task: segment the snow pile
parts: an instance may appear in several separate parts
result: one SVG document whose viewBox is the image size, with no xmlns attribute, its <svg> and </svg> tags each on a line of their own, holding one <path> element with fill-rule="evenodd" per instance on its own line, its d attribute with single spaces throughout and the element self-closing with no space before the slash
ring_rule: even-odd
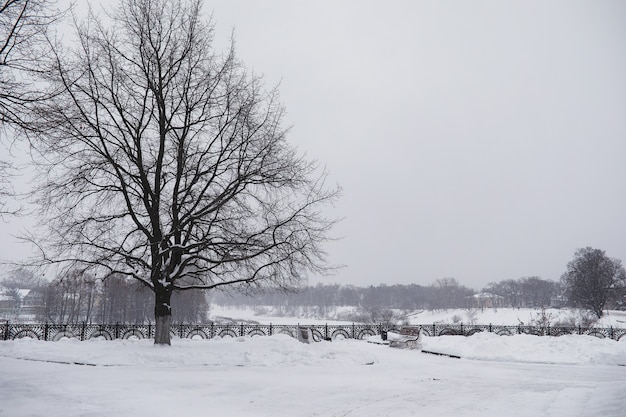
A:
<svg viewBox="0 0 626 417">
<path fill-rule="evenodd" d="M 621 365 L 626 364 L 626 343 L 586 336 L 541 337 L 527 335 L 505 336 L 485 333 L 468 336 L 423 337 L 424 350 L 461 355 L 462 359 L 422 354 L 417 350 L 399 349 L 358 340 L 344 340 L 303 344 L 286 335 L 200 340 L 174 339 L 171 347 L 156 347 L 151 340 L 104 340 L 46 342 L 26 339 L 0 342 L 0 416 L 97 417 L 138 416 L 169 417 L 182 414 L 191 416 L 216 415 L 243 417 L 270 416 L 281 417 L 340 416 L 378 417 L 383 416 L 498 417 L 557 417 L 570 416 L 593 417 L 622 417 L 626 408 L 626 373 Z"/>
<path fill-rule="evenodd" d="M 153 366 L 236 366 L 268 367 L 285 366 L 348 366 L 382 361 L 387 353 L 370 347 L 366 342 L 351 339 L 304 344 L 287 335 L 281 334 L 267 337 L 216 338 L 208 340 L 174 339 L 171 347 L 155 346 L 152 340 L 90 340 L 82 342 L 75 339 L 69 339 L 56 342 L 46 342 L 28 339 L 0 342 L 0 356 L 32 360 L 114 366 L 148 365 Z M 423 337 L 422 341 L 424 350 L 460 356 L 465 359 L 530 363 L 626 365 L 626 341 L 617 341 L 589 336 L 570 335 L 555 337 L 526 335 L 502 336 L 484 332 L 469 337 L 457 336 Z"/>
<path fill-rule="evenodd" d="M 423 341 L 423 349 L 456 355 L 468 359 L 531 363 L 572 364 L 588 364 L 619 365 L 626 366 L 626 341 L 619 342 L 609 339 L 600 339 L 594 336 L 576 335 L 566 335 L 558 337 L 539 336 L 523 334 L 511 336 L 499 336 L 493 333 L 481 332 L 468 337 L 456 336 L 425 337 Z"/>
<path fill-rule="evenodd" d="M 82 342 L 75 339 L 68 339 L 57 342 L 46 342 L 28 339 L 0 342 L 0 356 L 30 360 L 110 366 L 148 365 L 153 366 L 244 366 L 264 367 L 285 366 L 341 366 L 374 362 L 375 356 L 359 347 L 365 342 L 353 340 L 343 340 L 332 343 L 326 342 L 306 345 L 287 335 L 279 335 L 260 337 L 217 338 L 206 340 L 184 339 L 173 339 L 171 347 L 155 346 L 152 340 L 89 340 Z"/>
</svg>

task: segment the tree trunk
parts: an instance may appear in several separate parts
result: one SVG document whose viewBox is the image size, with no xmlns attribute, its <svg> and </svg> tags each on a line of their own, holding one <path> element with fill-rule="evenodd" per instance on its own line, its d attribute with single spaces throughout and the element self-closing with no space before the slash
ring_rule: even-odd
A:
<svg viewBox="0 0 626 417">
<path fill-rule="evenodd" d="M 170 329 L 171 321 L 171 309 L 170 304 L 171 292 L 166 289 L 162 289 L 159 291 L 155 292 L 155 345 L 171 345 Z"/>
<path fill-rule="evenodd" d="M 594 306 L 594 311 L 598 319 L 601 319 L 604 313 L 603 312 L 603 308 L 601 307 L 596 306 L 595 308 Z"/>
</svg>

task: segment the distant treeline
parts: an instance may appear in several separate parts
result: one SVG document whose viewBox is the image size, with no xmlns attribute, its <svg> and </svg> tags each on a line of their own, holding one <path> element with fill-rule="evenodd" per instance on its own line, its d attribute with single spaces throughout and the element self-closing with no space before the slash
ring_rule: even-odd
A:
<svg viewBox="0 0 626 417">
<path fill-rule="evenodd" d="M 251 307 L 270 306 L 285 314 L 307 311 L 323 316 L 341 306 L 356 307 L 361 315 L 368 315 L 367 320 L 381 320 L 389 309 L 412 310 L 425 309 L 560 306 L 564 304 L 561 287 L 558 283 L 533 277 L 491 283 L 479 292 L 461 285 L 453 278 L 440 279 L 429 285 L 383 285 L 364 287 L 334 284 L 320 284 L 303 288 L 295 292 L 270 292 L 251 295 L 214 291 L 208 293 L 196 290 L 172 293 L 173 322 L 186 323 L 207 322 L 211 304 L 228 306 Z M 37 278 L 27 271 L 21 270 L 12 277 L 1 282 L 0 317 L 13 320 L 31 320 L 61 324 L 80 323 L 147 323 L 153 316 L 154 300 L 152 291 L 136 281 L 120 276 L 110 277 L 103 281 L 84 273 L 74 271 L 49 282 Z"/>
<path fill-rule="evenodd" d="M 8 320 L 46 322 L 58 324 L 97 323 L 112 323 L 141 324 L 154 321 L 154 294 L 150 289 L 135 280 L 120 276 L 112 276 L 103 281 L 79 271 L 73 271 L 49 282 L 37 278 L 26 270 L 20 270 L 11 277 L 0 282 L 0 318 Z M 172 321 L 179 323 L 195 323 L 206 322 L 209 310 L 209 304 L 206 294 L 200 291 L 173 292 L 171 301 L 173 309 Z"/>
<path fill-rule="evenodd" d="M 478 293 L 474 290 L 461 285 L 453 278 L 440 279 L 431 285 L 425 286 L 415 284 L 403 285 L 383 285 L 364 287 L 334 284 L 322 284 L 306 287 L 295 293 L 273 293 L 249 295 L 216 293 L 211 298 L 212 303 L 223 305 L 244 306 L 257 306 L 262 305 L 278 307 L 295 306 L 320 307 L 349 306 L 368 308 L 389 308 L 409 310 L 484 307 L 507 307 L 560 306 L 565 301 L 559 296 L 562 292 L 559 283 L 544 280 L 537 277 L 525 277 L 515 280 L 507 280 L 490 284 Z"/>
</svg>

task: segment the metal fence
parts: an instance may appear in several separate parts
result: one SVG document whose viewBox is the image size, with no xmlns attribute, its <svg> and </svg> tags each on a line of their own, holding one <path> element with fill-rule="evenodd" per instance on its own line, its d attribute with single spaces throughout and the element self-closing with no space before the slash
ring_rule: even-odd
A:
<svg viewBox="0 0 626 417">
<path fill-rule="evenodd" d="M 202 338 L 254 336 L 268 336 L 278 334 L 286 334 L 296 338 L 298 326 L 305 326 L 310 328 L 315 341 L 340 339 L 363 339 L 369 336 L 380 335 L 387 331 L 399 331 L 400 327 L 383 324 L 319 325 L 303 325 L 224 324 L 208 323 L 210 324 L 173 324 L 170 331 L 173 338 Z M 121 324 L 73 324 L 63 325 L 46 323 L 42 324 L 20 324 L 7 321 L 0 325 L 0 340 L 12 340 L 22 338 L 29 338 L 48 341 L 57 341 L 67 337 L 85 340 L 98 338 L 107 340 L 136 338 L 141 339 L 154 337 L 154 324 L 135 325 Z M 418 325 L 426 336 L 460 335 L 469 336 L 479 332 L 489 332 L 502 335 L 527 334 L 545 336 L 558 336 L 570 334 L 587 335 L 626 341 L 626 328 L 542 327 L 528 326 L 472 325 L 428 324 L 430 325 Z"/>
</svg>

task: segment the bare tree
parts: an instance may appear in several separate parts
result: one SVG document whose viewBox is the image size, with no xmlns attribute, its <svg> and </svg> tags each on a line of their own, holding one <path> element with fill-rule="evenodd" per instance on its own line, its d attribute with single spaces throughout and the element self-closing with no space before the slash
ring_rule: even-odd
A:
<svg viewBox="0 0 626 417">
<path fill-rule="evenodd" d="M 40 63 L 50 50 L 50 44 L 48 33 L 51 24 L 61 17 L 63 13 L 55 9 L 56 0 L 1 0 L 0 5 L 0 140 L 7 126 L 14 126 L 24 128 L 29 127 L 25 120 L 26 106 L 42 97 L 42 93 L 33 87 L 32 76 L 41 70 Z M 10 208 L 8 202 L 13 193 L 11 185 L 11 162 L 7 160 L 0 160 L 0 220 L 4 215 L 15 214 L 17 210 Z"/>
<path fill-rule="evenodd" d="M 59 96 L 42 104 L 32 122 L 39 122 L 36 138 L 42 175 L 38 195 L 50 234 L 45 240 L 38 237 L 45 263 L 80 264 L 101 278 L 116 273 L 133 277 L 155 292 L 156 344 L 170 344 L 171 299 L 172 291 L 228 287 L 246 291 L 269 287 L 287 289 L 296 284 L 307 271 L 328 272 L 323 245 L 334 222 L 323 215 L 322 208 L 336 199 L 339 190 L 325 185 L 325 173 L 286 143 L 287 130 L 283 126 L 284 110 L 274 89 L 266 93 L 259 77 L 249 74 L 235 55 L 233 46 L 222 55 L 212 49 L 213 25 L 202 22 L 200 0 L 124 0 L 112 14 L 112 27 L 93 16 L 77 28 L 79 43 L 73 51 L 57 51 L 47 80 Z"/>
<path fill-rule="evenodd" d="M 56 0 L 1 0 L 0 5 L 0 124 L 23 124 L 23 114 L 25 105 L 41 97 L 41 93 L 32 88 L 31 81 L 28 76 L 41 71 L 41 62 L 50 51 L 50 40 L 48 34 L 51 25 L 64 14 L 56 9 Z"/>
<path fill-rule="evenodd" d="M 10 171 L 9 173 L 10 166 L 8 162 L 0 160 L 0 219 L 6 214 L 13 213 L 8 207 L 7 202 L 13 191 L 10 181 Z"/>
<path fill-rule="evenodd" d="M 68 272 L 65 276 L 58 277 L 47 286 L 46 291 L 46 320 L 50 320 L 54 323 L 59 324 L 76 324 L 80 322 L 91 322 L 96 302 L 97 294 L 96 282 L 93 277 L 79 270 L 73 270 Z"/>
<path fill-rule="evenodd" d="M 505 305 L 518 308 L 524 306 L 523 293 L 522 286 L 519 280 L 509 279 L 498 282 L 492 282 L 488 284 L 484 291 L 489 292 L 504 297 L 504 301 Z"/>
<path fill-rule="evenodd" d="M 569 301 L 576 306 L 590 309 L 596 314 L 598 318 L 602 317 L 604 307 L 614 294 L 616 290 L 626 279 L 626 272 L 623 267 L 620 260 L 607 257 L 604 251 L 589 247 L 577 249 L 573 260 L 568 263 L 566 273 L 561 277 L 568 294 Z"/>
<path fill-rule="evenodd" d="M 43 277 L 40 276 L 31 270 L 24 268 L 16 268 L 8 273 L 0 282 L 0 287 L 18 289 L 33 289 L 45 286 L 46 282 Z"/>
<path fill-rule="evenodd" d="M 542 307 L 550 306 L 552 300 L 557 294 L 557 283 L 552 281 L 544 280 L 536 276 L 532 276 L 530 277 L 524 277 L 519 279 L 524 302 L 525 306 Z"/>
<path fill-rule="evenodd" d="M 512 307 L 535 307 L 550 306 L 553 298 L 558 294 L 558 283 L 535 276 L 530 277 L 523 277 L 516 280 L 511 279 L 498 282 L 492 282 L 482 291 L 489 292 L 504 297 L 504 305 Z"/>
<path fill-rule="evenodd" d="M 462 308 L 468 306 L 468 297 L 475 293 L 471 289 L 461 286 L 455 278 L 448 277 L 446 278 L 438 279 L 430 286 L 430 298 L 431 306 L 435 309 Z"/>
</svg>

